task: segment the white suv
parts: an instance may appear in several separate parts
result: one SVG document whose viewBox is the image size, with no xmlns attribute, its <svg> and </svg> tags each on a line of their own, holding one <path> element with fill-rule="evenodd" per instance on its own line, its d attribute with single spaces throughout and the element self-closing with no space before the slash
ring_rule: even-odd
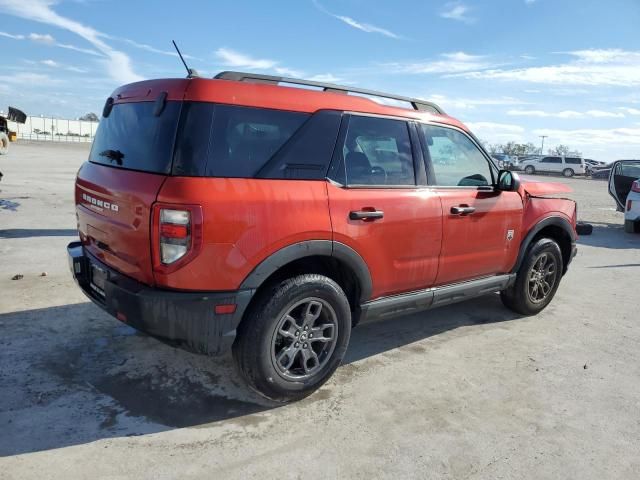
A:
<svg viewBox="0 0 640 480">
<path fill-rule="evenodd" d="M 566 177 L 571 177 L 577 174 L 582 175 L 586 174 L 586 169 L 584 161 L 582 158 L 574 157 L 547 156 L 539 159 L 526 160 L 521 163 L 521 168 L 528 174 L 534 174 L 538 172 L 551 173 L 560 173 Z"/>
</svg>

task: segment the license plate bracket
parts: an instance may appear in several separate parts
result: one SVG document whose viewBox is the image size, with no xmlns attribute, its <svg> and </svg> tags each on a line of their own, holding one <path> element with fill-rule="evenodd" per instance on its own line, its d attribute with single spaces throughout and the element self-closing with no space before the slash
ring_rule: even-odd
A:
<svg viewBox="0 0 640 480">
<path fill-rule="evenodd" d="M 108 279 L 108 272 L 104 269 L 97 265 L 91 262 L 90 269 L 90 285 L 93 290 L 97 293 L 103 297 L 105 296 L 105 284 Z"/>
</svg>

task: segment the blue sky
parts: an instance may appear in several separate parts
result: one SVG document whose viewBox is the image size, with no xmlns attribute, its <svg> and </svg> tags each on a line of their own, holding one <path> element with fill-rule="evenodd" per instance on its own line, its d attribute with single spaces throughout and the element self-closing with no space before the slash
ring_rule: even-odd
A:
<svg viewBox="0 0 640 480">
<path fill-rule="evenodd" d="M 530 141 L 539 144 L 541 135 L 548 135 L 546 146 L 564 143 L 595 159 L 640 158 L 640 0 L 461 0 L 392 0 L 375 2 L 362 0 L 202 1 L 13 0 L 0 0 L 0 47 L 3 53 L 0 69 L 0 110 L 11 104 L 31 113 L 75 118 L 90 111 L 99 112 L 108 94 L 118 85 L 139 79 L 184 76 L 184 70 L 172 50 L 170 39 L 176 39 L 192 66 L 206 77 L 228 69 L 301 76 L 433 99 L 452 115 L 466 122 L 480 138 L 492 143 Z"/>
</svg>

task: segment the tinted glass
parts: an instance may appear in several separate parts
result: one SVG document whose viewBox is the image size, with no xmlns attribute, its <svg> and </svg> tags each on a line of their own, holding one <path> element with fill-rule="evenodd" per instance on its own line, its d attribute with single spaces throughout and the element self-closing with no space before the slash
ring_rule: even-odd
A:
<svg viewBox="0 0 640 480">
<path fill-rule="evenodd" d="M 576 164 L 580 165 L 582 162 L 580 158 L 565 158 L 565 163 L 570 164 Z"/>
<path fill-rule="evenodd" d="M 408 128 L 405 121 L 359 116 L 351 116 L 342 151 L 346 169 L 346 182 L 351 185 L 392 185 L 396 186 L 415 185 L 415 173 Z"/>
<path fill-rule="evenodd" d="M 171 168 L 174 139 L 181 106 L 180 102 L 167 102 L 163 111 L 159 116 L 154 116 L 155 102 L 140 102 L 119 104 L 114 105 L 109 116 L 101 120 L 97 130 L 89 158 L 91 162 L 103 164 L 114 167 L 155 173 L 170 174 Z"/>
<path fill-rule="evenodd" d="M 214 105 L 209 103 L 191 102 L 184 102 L 180 122 L 177 133 L 173 165 L 173 174 L 185 176 L 204 176 L 208 158 L 210 134 L 214 111 Z"/>
<path fill-rule="evenodd" d="M 540 161 L 542 162 L 540 163 L 555 163 L 559 164 L 562 163 L 562 159 L 559 157 L 546 157 Z"/>
<path fill-rule="evenodd" d="M 493 183 L 492 173 L 489 163 L 477 146 L 464 134 L 456 130 L 443 127 L 422 124 L 421 127 L 426 145 L 425 156 L 430 159 L 434 178 L 431 183 L 443 186 L 480 186 L 489 185 Z"/>
<path fill-rule="evenodd" d="M 319 111 L 312 116 L 296 133 L 259 171 L 257 176 L 261 178 L 302 179 L 325 179 L 335 146 L 342 116 L 342 112 L 332 111 Z"/>
<path fill-rule="evenodd" d="M 310 115 L 304 113 L 264 109 L 231 106 L 217 105 L 213 116 L 212 129 L 205 175 L 219 177 L 254 177 L 271 157 L 288 141 Z"/>
</svg>

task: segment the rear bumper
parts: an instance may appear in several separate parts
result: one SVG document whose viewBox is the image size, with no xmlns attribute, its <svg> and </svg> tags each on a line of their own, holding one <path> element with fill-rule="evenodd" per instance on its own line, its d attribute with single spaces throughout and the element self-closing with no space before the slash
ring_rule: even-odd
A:
<svg viewBox="0 0 640 480">
<path fill-rule="evenodd" d="M 209 355 L 219 355 L 229 350 L 235 338 L 236 329 L 253 294 L 254 290 L 246 290 L 218 292 L 182 292 L 153 288 L 136 281 L 117 272 L 85 252 L 80 242 L 72 242 L 67 247 L 69 264 L 74 280 L 89 299 L 112 316 L 136 329 L 163 340 L 192 351 Z M 90 274 L 91 263 L 107 273 L 102 295 L 90 283 Z M 228 305 L 236 304 L 235 313 L 223 314 L 215 314 L 215 305 Z"/>
</svg>

